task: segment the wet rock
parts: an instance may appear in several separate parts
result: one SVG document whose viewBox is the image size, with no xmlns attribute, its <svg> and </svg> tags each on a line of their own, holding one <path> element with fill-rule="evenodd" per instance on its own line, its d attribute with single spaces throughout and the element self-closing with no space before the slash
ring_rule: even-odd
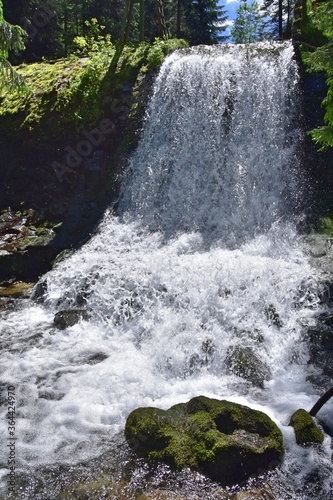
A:
<svg viewBox="0 0 333 500">
<path fill-rule="evenodd" d="M 333 312 L 327 312 L 318 316 L 316 326 L 309 329 L 308 332 L 308 339 L 310 350 L 310 358 L 309 362 L 321 368 L 324 375 L 326 375 L 332 378 L 333 376 Z"/>
<path fill-rule="evenodd" d="M 30 296 L 32 288 L 35 285 L 32 283 L 19 282 L 15 282 L 5 287 L 0 287 L 0 297 L 22 298 L 26 298 Z"/>
<path fill-rule="evenodd" d="M 62 399 L 66 395 L 63 393 L 50 390 L 48 391 L 40 391 L 38 395 L 39 398 L 48 400 L 53 401 L 58 401 Z"/>
<path fill-rule="evenodd" d="M 17 280 L 28 281 L 37 281 L 38 277 L 49 269 L 50 263 L 58 252 L 58 250 L 52 247 L 52 243 L 55 238 L 56 234 L 54 230 L 58 224 L 42 221 L 42 216 L 37 214 L 34 210 L 28 210 L 23 213 L 19 212 L 14 212 L 9 209 L 0 213 L 0 280 L 7 280 L 14 275 Z"/>
<path fill-rule="evenodd" d="M 275 306 L 273 304 L 269 304 L 264 310 L 266 318 L 274 325 L 280 328 L 281 326 L 282 328 L 283 324 L 277 311 L 276 310 Z"/>
<path fill-rule="evenodd" d="M 324 439 L 324 435 L 320 428 L 316 424 L 314 420 L 311 416 L 307 411 L 303 409 L 299 409 L 292 415 L 289 426 L 290 425 L 294 428 L 295 432 L 296 441 L 298 445 L 321 444 Z"/>
<path fill-rule="evenodd" d="M 31 298 L 34 302 L 39 303 L 44 303 L 47 293 L 47 282 L 46 278 L 44 278 L 38 282 L 35 286 L 31 296 Z"/>
<path fill-rule="evenodd" d="M 200 471 L 215 481 L 227 484 L 236 483 L 252 475 L 257 475 L 280 464 L 284 449 L 282 434 L 274 422 L 264 413 L 233 403 L 200 396 L 192 399 L 187 403 L 175 405 L 166 411 L 151 407 L 135 409 L 127 418 L 125 429 L 125 436 L 131 448 L 139 455 L 149 460 L 161 460 L 178 469 L 189 467 Z"/>
<path fill-rule="evenodd" d="M 320 299 L 322 304 L 331 306 L 333 302 L 333 281 L 326 280 L 322 285 L 320 296 Z"/>
<path fill-rule="evenodd" d="M 208 338 L 202 342 L 199 353 L 192 354 L 189 359 L 188 365 L 189 367 L 189 373 L 191 374 L 205 366 L 208 366 L 211 361 L 216 349 L 215 345 L 211 339 Z"/>
<path fill-rule="evenodd" d="M 250 339 L 254 341 L 258 344 L 262 344 L 263 343 L 265 339 L 263 333 L 259 330 L 255 328 L 251 330 L 244 329 L 240 329 L 236 327 L 233 330 L 235 336 L 236 336 L 240 339 L 245 343 Z"/>
<path fill-rule="evenodd" d="M 107 356 L 105 353 L 99 352 L 101 353 L 96 353 L 89 356 L 87 360 L 87 363 L 91 365 L 97 364 L 103 361 L 108 358 L 108 354 Z"/>
<path fill-rule="evenodd" d="M 250 382 L 255 386 L 263 388 L 265 380 L 269 380 L 271 377 L 271 372 L 269 367 L 262 361 L 258 357 L 252 350 L 250 347 L 245 347 L 237 346 L 229 349 L 225 360 L 225 364 L 228 373 L 232 373 Z"/>
<path fill-rule="evenodd" d="M 83 320 L 88 321 L 91 315 L 85 310 L 81 310 L 75 309 L 77 310 L 66 310 L 60 311 L 55 314 L 54 320 L 54 324 L 60 329 L 64 329 L 68 327 L 72 326 Z"/>
</svg>

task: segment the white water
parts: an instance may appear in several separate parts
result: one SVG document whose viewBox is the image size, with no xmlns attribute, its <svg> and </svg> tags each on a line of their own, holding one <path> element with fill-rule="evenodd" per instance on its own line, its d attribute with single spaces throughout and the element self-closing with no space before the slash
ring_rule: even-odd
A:
<svg viewBox="0 0 333 500">
<path fill-rule="evenodd" d="M 320 460 L 327 465 L 329 442 L 327 437 L 321 456 L 295 446 L 292 430 L 287 425 L 291 414 L 298 408 L 310 409 L 319 396 L 306 378 L 311 371 L 304 335 L 319 307 L 319 279 L 302 251 L 295 227 L 301 189 L 297 150 L 301 132 L 297 125 L 297 69 L 291 45 L 261 45 L 256 48 L 229 47 L 208 49 L 170 56 L 162 67 L 148 111 L 142 140 L 125 176 L 117 216 L 108 212 L 96 235 L 80 250 L 59 264 L 47 276 L 48 294 L 44 306 L 32 304 L 20 311 L 4 313 L 1 322 L 1 338 L 5 345 L 0 358 L 2 383 L 17 386 L 17 455 L 20 466 L 60 462 L 74 462 L 98 455 L 107 448 L 110 437 L 123 428 L 127 414 L 136 407 L 152 405 L 165 408 L 199 394 L 240 402 L 268 413 L 283 430 L 288 450 L 286 461 L 299 488 L 303 476 Z M 230 347 L 250 347 L 271 370 L 271 378 L 260 388 L 228 372 L 225 360 Z M 89 309 L 91 318 L 65 330 L 55 328 L 53 318 L 56 311 L 80 306 Z M 283 325 L 276 326 L 266 311 L 273 305 Z M 7 436 L 4 410 L 0 417 L 0 433 Z M 91 360 L 95 354 L 104 354 L 105 359 L 92 365 Z M 0 461 L 6 464 L 6 449 L 1 449 Z"/>
</svg>

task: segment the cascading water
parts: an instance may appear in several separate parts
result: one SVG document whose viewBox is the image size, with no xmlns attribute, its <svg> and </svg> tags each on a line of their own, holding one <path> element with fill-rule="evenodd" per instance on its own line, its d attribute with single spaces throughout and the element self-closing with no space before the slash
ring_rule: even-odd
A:
<svg viewBox="0 0 333 500">
<path fill-rule="evenodd" d="M 297 70 L 295 62 L 291 60 L 292 46 L 267 57 L 267 48 L 260 46 L 245 50 L 235 46 L 223 46 L 184 57 L 177 55 L 171 56 L 160 72 L 141 144 L 133 158 L 123 189 L 122 208 L 141 218 L 149 228 L 165 231 L 169 237 L 180 231 L 200 231 L 210 243 L 216 238 L 223 241 L 223 246 L 239 245 L 244 239 L 266 231 L 278 220 L 290 216 L 295 191 L 293 175 L 298 162 L 295 154 L 300 132 L 299 125 L 295 120 L 297 113 Z"/>
<path fill-rule="evenodd" d="M 322 451 L 305 450 L 295 445 L 292 430 L 288 425 L 290 415 L 298 408 L 310 409 L 319 394 L 306 379 L 311 370 L 304 333 L 321 306 L 319 278 L 303 252 L 295 229 L 302 191 L 297 150 L 302 135 L 298 124 L 297 69 L 291 44 L 260 44 L 246 47 L 228 46 L 198 49 L 172 54 L 162 66 L 147 113 L 142 139 L 125 174 L 117 210 L 108 212 L 96 235 L 80 250 L 59 264 L 46 277 L 47 293 L 41 306 L 32 302 L 20 311 L 2 313 L 1 382 L 17 387 L 17 461 L 22 469 L 38 464 L 71 463 L 96 456 L 109 447 L 110 437 L 122 429 L 127 415 L 137 406 L 156 406 L 165 408 L 200 394 L 235 401 L 265 411 L 278 423 L 284 433 L 287 449 L 283 472 L 294 490 L 285 498 L 313 498 L 298 495 L 307 474 L 318 474 L 323 499 L 328 498 L 330 469 L 328 457 L 329 441 L 327 436 Z M 52 322 L 56 311 L 74 308 L 86 308 L 91 318 L 62 330 L 57 329 Z M 242 350 L 251 358 L 258 371 L 248 374 L 236 370 L 232 355 Z M 0 420 L 1 434 L 7 435 L 4 409 Z M 7 455 L 5 448 L 1 452 L 1 464 L 6 467 Z"/>
</svg>

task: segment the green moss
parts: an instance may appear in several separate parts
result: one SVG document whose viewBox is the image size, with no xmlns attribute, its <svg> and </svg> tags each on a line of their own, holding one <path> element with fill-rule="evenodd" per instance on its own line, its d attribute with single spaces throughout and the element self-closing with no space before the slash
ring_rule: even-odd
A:
<svg viewBox="0 0 333 500">
<path fill-rule="evenodd" d="M 275 466 L 280 460 L 283 452 L 283 442 L 281 432 L 271 419 L 265 414 L 234 403 L 216 400 L 200 396 L 191 400 L 186 404 L 175 405 L 166 411 L 159 410 L 155 408 L 140 408 L 132 412 L 127 419 L 125 430 L 125 436 L 131 447 L 140 455 L 150 460 L 162 460 L 177 468 L 190 467 L 201 470 L 213 479 L 225 482 L 232 480 L 240 480 L 274 462 Z"/>
<path fill-rule="evenodd" d="M 30 90 L 28 93 L 17 92 L 5 93 L 0 94 L 0 131 L 16 133 L 21 129 L 30 132 L 37 130 L 47 133 L 51 133 L 69 125 L 79 132 L 85 127 L 96 125 L 97 121 L 105 115 L 104 102 L 118 91 L 122 91 L 124 85 L 134 86 L 140 72 L 143 74 L 160 63 L 167 54 L 178 48 L 184 47 L 187 43 L 182 40 L 171 40 L 163 41 L 157 40 L 153 44 L 143 43 L 136 48 L 126 46 L 115 69 L 110 67 L 115 50 L 110 46 L 90 57 L 83 58 L 73 57 L 52 61 L 21 65 L 17 70 L 25 79 Z"/>
<path fill-rule="evenodd" d="M 290 421 L 290 425 L 294 428 L 296 440 L 297 444 L 301 445 L 305 445 L 313 443 L 321 444 L 324 439 L 324 434 L 315 423 L 312 417 L 307 411 L 303 409 L 298 409 L 292 416 Z"/>
<path fill-rule="evenodd" d="M 34 235 L 23 238 L 20 238 L 17 247 L 17 249 L 22 251 L 31 246 L 45 246 L 54 238 L 55 234 L 52 230 L 49 229 L 39 230 L 39 234 Z"/>
<path fill-rule="evenodd" d="M 321 230 L 322 234 L 323 234 L 329 238 L 332 238 L 333 236 L 333 215 L 329 215 L 321 218 Z"/>
<path fill-rule="evenodd" d="M 73 123 L 77 130 L 90 123 L 95 123 L 101 113 L 100 92 L 100 87 L 109 66 L 112 54 L 107 55 L 97 55 L 90 59 L 69 58 L 51 62 L 42 62 L 20 66 L 17 71 L 24 77 L 31 92 L 27 94 L 16 92 L 3 95 L 0 116 L 7 119 L 11 116 L 16 115 L 17 125 L 21 128 L 31 131 L 39 126 L 58 127 L 67 123 Z"/>
</svg>

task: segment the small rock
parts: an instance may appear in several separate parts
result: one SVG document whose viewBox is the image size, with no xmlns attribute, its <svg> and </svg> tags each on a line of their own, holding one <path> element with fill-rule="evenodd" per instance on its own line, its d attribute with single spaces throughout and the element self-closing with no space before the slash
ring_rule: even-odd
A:
<svg viewBox="0 0 333 500">
<path fill-rule="evenodd" d="M 324 439 L 324 435 L 320 428 L 315 424 L 314 420 L 311 416 L 307 411 L 303 409 L 299 409 L 292 415 L 289 426 L 290 425 L 294 428 L 295 432 L 296 441 L 298 445 L 321 444 Z"/>
<path fill-rule="evenodd" d="M 0 297 L 22 298 L 26 298 L 30 296 L 31 290 L 34 285 L 33 283 L 17 282 L 15 282 L 4 288 L 0 287 Z"/>
<path fill-rule="evenodd" d="M 47 282 L 46 278 L 44 278 L 36 284 L 34 288 L 33 292 L 31 296 L 31 299 L 37 303 L 43 303 L 45 300 L 47 293 Z"/>
<path fill-rule="evenodd" d="M 88 321 L 90 317 L 89 313 L 85 310 L 64 310 L 56 313 L 54 319 L 54 324 L 60 329 L 66 329 L 66 328 L 74 325 L 82 320 Z"/>
<path fill-rule="evenodd" d="M 265 309 L 265 315 L 268 320 L 274 325 L 280 328 L 281 326 L 282 328 L 283 324 L 278 313 L 277 312 L 275 307 L 273 304 L 269 304 Z"/>
</svg>

